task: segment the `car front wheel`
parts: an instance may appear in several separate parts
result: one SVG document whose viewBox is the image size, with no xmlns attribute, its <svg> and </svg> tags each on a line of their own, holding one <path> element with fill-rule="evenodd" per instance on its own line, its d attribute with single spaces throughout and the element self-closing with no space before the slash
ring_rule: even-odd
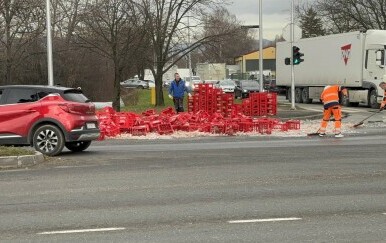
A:
<svg viewBox="0 0 386 243">
<path fill-rule="evenodd" d="M 80 152 L 85 150 L 91 145 L 91 141 L 80 141 L 76 142 L 68 142 L 65 144 L 66 148 L 72 151 L 73 152 Z"/>
<path fill-rule="evenodd" d="M 33 139 L 33 145 L 36 151 L 37 151 L 49 156 L 55 156 L 62 152 L 64 145 L 65 142 L 63 134 L 59 128 L 53 125 L 44 125 L 40 127 L 34 132 Z"/>
</svg>

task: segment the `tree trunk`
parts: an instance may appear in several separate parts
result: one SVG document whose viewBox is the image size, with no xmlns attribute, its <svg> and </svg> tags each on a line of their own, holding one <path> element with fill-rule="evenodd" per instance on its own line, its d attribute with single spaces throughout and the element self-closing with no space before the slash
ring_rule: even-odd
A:
<svg viewBox="0 0 386 243">
<path fill-rule="evenodd" d="M 164 106 L 163 88 L 162 71 L 157 70 L 157 74 L 155 75 L 155 79 L 156 97 L 156 106 Z"/>
<path fill-rule="evenodd" d="M 119 66 L 118 61 L 115 61 L 114 64 L 114 90 L 113 103 L 113 107 L 118 113 L 120 110 L 120 105 L 121 89 L 120 85 L 121 77 L 121 72 Z"/>
<path fill-rule="evenodd" d="M 5 80 L 5 84 L 11 84 L 12 80 L 12 50 L 11 29 L 11 22 L 12 20 L 10 14 L 10 1 L 5 1 L 5 50 L 5 77 L 4 82 Z"/>
</svg>

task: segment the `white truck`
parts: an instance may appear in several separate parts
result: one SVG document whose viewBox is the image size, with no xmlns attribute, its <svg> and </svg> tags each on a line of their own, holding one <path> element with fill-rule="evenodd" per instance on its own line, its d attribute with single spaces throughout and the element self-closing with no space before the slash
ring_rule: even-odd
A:
<svg viewBox="0 0 386 243">
<path fill-rule="evenodd" d="M 377 109 L 383 97 L 383 90 L 379 87 L 379 83 L 386 80 L 385 56 L 386 42 L 386 30 L 369 30 L 366 32 L 354 32 L 304 39 L 294 42 L 294 46 L 300 47 L 300 52 L 304 54 L 304 61 L 295 66 L 295 103 L 311 103 L 313 99 L 319 101 L 321 92 L 325 86 L 338 84 L 347 88 L 349 92 L 348 98 L 342 101 L 343 105 L 350 106 L 356 106 L 360 104 L 364 104 Z M 292 48 L 289 42 L 277 42 L 276 63 L 276 86 L 287 89 L 287 98 L 291 99 L 291 66 L 285 64 L 284 59 L 292 56 Z"/>
</svg>

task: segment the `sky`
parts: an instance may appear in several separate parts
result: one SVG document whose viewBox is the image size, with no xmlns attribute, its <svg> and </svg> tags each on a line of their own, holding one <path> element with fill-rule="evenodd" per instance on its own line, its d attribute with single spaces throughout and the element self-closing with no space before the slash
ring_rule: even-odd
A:
<svg viewBox="0 0 386 243">
<path fill-rule="evenodd" d="M 291 0 L 263 0 L 263 35 L 264 39 L 274 40 L 276 35 L 281 35 L 284 27 L 290 22 L 290 18 Z M 229 4 L 225 7 L 229 10 L 229 12 L 235 15 L 241 21 L 246 25 L 254 25 L 259 24 L 259 0 L 229 0 Z M 299 0 L 295 0 L 295 4 L 297 4 Z"/>
</svg>

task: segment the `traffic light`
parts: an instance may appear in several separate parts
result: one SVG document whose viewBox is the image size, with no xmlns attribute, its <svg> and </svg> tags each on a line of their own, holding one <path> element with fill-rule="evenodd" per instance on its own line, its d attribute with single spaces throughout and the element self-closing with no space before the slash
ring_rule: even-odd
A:
<svg viewBox="0 0 386 243">
<path fill-rule="evenodd" d="M 289 58 L 285 58 L 285 65 L 291 65 L 291 59 Z"/>
<path fill-rule="evenodd" d="M 293 65 L 298 65 L 305 60 L 301 58 L 302 56 L 303 58 L 304 54 L 300 52 L 300 48 L 296 46 L 293 46 Z"/>
</svg>

